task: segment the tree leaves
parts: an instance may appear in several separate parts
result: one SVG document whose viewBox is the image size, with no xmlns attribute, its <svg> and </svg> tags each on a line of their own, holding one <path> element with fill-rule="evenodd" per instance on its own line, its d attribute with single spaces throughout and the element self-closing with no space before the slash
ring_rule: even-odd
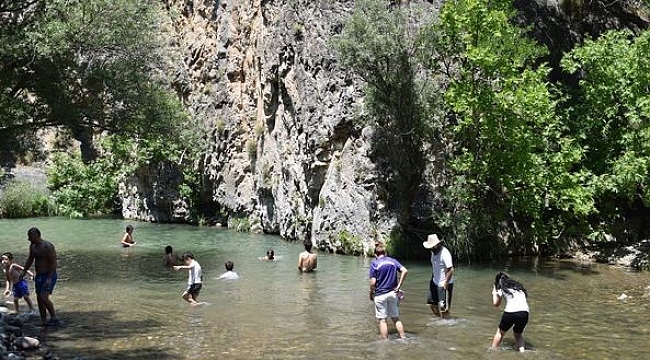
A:
<svg viewBox="0 0 650 360">
<path fill-rule="evenodd" d="M 8 11 L 7 17 L 18 20 L 0 28 L 0 52 L 1 61 L 0 70 L 0 137 L 23 131 L 28 128 L 35 129 L 58 126 L 67 127 L 76 139 L 86 144 L 86 148 L 92 147 L 89 134 L 106 131 L 113 133 L 128 132 L 133 134 L 161 136 L 167 133 L 168 125 L 158 126 L 182 118 L 181 112 L 164 113 L 170 109 L 158 105 L 169 101 L 171 92 L 165 89 L 166 84 L 152 72 L 153 68 L 160 67 L 163 54 L 162 40 L 158 22 L 162 15 L 159 8 L 150 2 L 127 0 L 50 0 L 33 2 L 15 1 L 26 6 L 17 6 Z M 84 154 L 87 162 L 94 154 Z"/>
</svg>

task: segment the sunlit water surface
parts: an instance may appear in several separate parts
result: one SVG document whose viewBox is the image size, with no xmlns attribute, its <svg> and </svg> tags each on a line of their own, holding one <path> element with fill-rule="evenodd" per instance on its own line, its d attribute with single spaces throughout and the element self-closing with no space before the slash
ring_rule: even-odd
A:
<svg viewBox="0 0 650 360">
<path fill-rule="evenodd" d="M 452 306 L 454 318 L 448 322 L 435 319 L 424 302 L 430 275 L 430 264 L 403 262 L 410 272 L 404 285 L 406 297 L 401 306 L 402 317 L 409 339 L 405 341 L 397 340 L 391 323 L 391 342 L 379 341 L 372 303 L 367 299 L 369 259 L 320 253 L 317 272 L 301 275 L 297 270 L 297 257 L 302 248 L 299 244 L 285 242 L 275 236 L 249 235 L 216 228 L 134 223 L 136 247 L 125 250 L 118 245 L 127 222 L 119 220 L 75 220 L 48 218 L 0 221 L 0 251 L 12 251 L 19 263 L 25 262 L 28 246 L 26 232 L 29 227 L 39 226 L 44 238 L 54 243 L 58 251 L 60 280 L 52 297 L 63 323 L 61 328 L 43 331 L 42 336 L 60 359 L 407 359 L 417 360 L 444 359 L 645 359 L 650 351 L 650 325 L 648 313 L 650 274 L 573 261 L 539 261 L 531 259 L 489 266 L 459 264 Z M 487 351 L 501 314 L 491 303 L 491 282 L 496 272 L 505 269 L 528 288 L 531 311 L 530 323 L 525 331 L 527 352 L 523 355 L 513 351 L 512 334 L 508 332 L 501 351 Z M 206 305 L 191 307 L 179 297 L 186 286 L 187 271 L 169 271 L 162 266 L 163 247 L 171 244 L 177 252 L 192 251 L 203 268 L 204 286 L 199 298 Z M 238 281 L 216 280 L 229 259 L 241 277 Z M 259 261 L 269 247 L 275 250 L 277 261 Z M 616 299 L 623 293 L 629 296 L 625 302 Z"/>
</svg>

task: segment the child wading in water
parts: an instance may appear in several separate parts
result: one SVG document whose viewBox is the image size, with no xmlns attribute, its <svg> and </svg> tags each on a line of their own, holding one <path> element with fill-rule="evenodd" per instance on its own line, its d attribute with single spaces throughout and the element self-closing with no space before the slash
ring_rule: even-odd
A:
<svg viewBox="0 0 650 360">
<path fill-rule="evenodd" d="M 181 261 L 180 260 L 177 255 L 173 252 L 173 249 L 171 245 L 167 245 L 164 249 L 165 253 L 163 257 L 163 265 L 169 268 L 171 268 Z"/>
<path fill-rule="evenodd" d="M 6 297 L 13 293 L 13 300 L 16 312 L 19 312 L 19 299 L 23 298 L 29 307 L 30 311 L 34 311 L 33 305 L 29 295 L 29 289 L 27 281 L 25 279 L 21 279 L 21 272 L 25 269 L 20 265 L 13 262 L 13 257 L 12 253 L 8 252 L 3 254 L 2 255 L 2 259 L 3 271 L 6 277 L 6 288 L 4 293 Z M 27 271 L 28 274 L 33 277 L 34 275 L 31 271 Z"/>
<path fill-rule="evenodd" d="M 188 302 L 193 305 L 200 305 L 196 300 L 201 290 L 202 286 L 202 270 L 200 264 L 194 259 L 194 255 L 190 252 L 183 253 L 183 259 L 186 265 L 174 266 L 174 270 L 188 269 L 188 285 L 187 289 L 183 292 L 182 297 Z"/>
<path fill-rule="evenodd" d="M 133 233 L 134 229 L 131 225 L 127 225 L 125 230 L 125 234 L 124 234 L 120 244 L 124 247 L 126 248 L 131 247 L 137 244 L 133 239 Z"/>
<path fill-rule="evenodd" d="M 493 339 L 491 349 L 498 349 L 504 335 L 512 326 L 516 343 L 516 347 L 521 352 L 525 352 L 523 332 L 528 322 L 529 314 L 529 307 L 527 303 L 527 292 L 523 285 L 511 278 L 503 272 L 499 272 L 495 278 L 492 291 L 492 302 L 494 306 L 499 307 L 504 299 L 506 303 L 500 322 Z"/>
</svg>

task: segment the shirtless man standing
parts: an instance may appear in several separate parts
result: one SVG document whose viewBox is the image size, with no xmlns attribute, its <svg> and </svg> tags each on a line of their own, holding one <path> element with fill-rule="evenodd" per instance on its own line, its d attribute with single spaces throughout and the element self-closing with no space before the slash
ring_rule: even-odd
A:
<svg viewBox="0 0 650 360">
<path fill-rule="evenodd" d="M 57 255 L 54 245 L 48 241 L 42 240 L 40 230 L 34 227 L 27 232 L 30 243 L 29 255 L 20 276 L 22 279 L 33 263 L 35 266 L 35 291 L 37 295 L 37 302 L 43 325 L 48 326 L 56 326 L 60 323 L 55 312 L 54 306 L 49 297 L 52 293 L 57 280 Z M 50 320 L 46 321 L 47 311 L 50 315 Z"/>
<path fill-rule="evenodd" d="M 305 241 L 304 244 L 305 251 L 299 254 L 298 265 L 298 270 L 301 272 L 310 272 L 317 268 L 317 254 L 311 253 L 312 245 L 311 241 Z"/>
</svg>

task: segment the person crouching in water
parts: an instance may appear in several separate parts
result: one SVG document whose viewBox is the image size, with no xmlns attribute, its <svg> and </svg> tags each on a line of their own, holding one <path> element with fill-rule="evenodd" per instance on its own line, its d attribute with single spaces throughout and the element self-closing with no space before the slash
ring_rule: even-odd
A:
<svg viewBox="0 0 650 360">
<path fill-rule="evenodd" d="M 524 352 L 524 342 L 523 331 L 528 322 L 529 314 L 529 307 L 527 303 L 527 291 L 520 283 L 511 278 L 503 272 L 499 272 L 495 278 L 492 291 L 492 302 L 494 306 L 499 307 L 504 297 L 506 304 L 499 325 L 491 345 L 491 349 L 498 349 L 504 335 L 512 326 L 517 349 L 521 352 Z"/>
<path fill-rule="evenodd" d="M 188 286 L 186 290 L 182 293 L 182 298 L 188 302 L 192 305 L 200 305 L 196 300 L 202 288 L 202 270 L 200 264 L 194 259 L 194 255 L 190 252 L 185 252 L 182 257 L 186 265 L 173 266 L 174 270 L 188 269 Z"/>
</svg>

